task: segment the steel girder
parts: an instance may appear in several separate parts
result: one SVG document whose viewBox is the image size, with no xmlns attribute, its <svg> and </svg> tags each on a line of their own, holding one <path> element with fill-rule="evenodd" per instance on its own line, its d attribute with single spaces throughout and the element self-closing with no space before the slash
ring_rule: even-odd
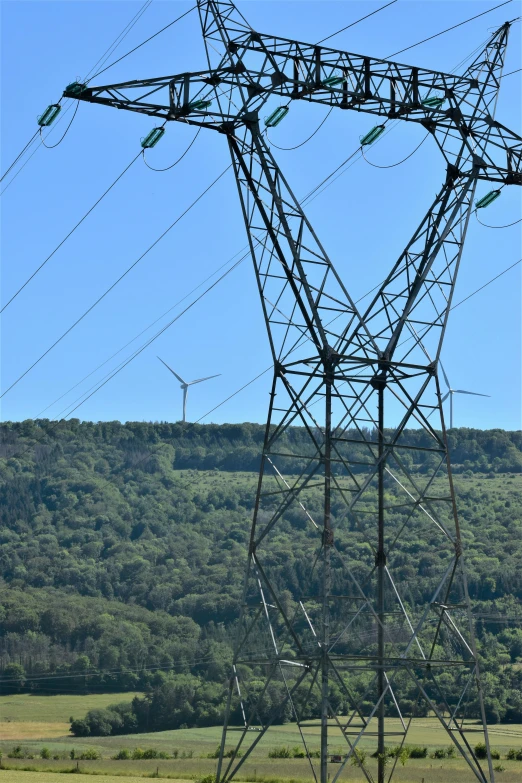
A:
<svg viewBox="0 0 522 783">
<path fill-rule="evenodd" d="M 480 782 L 494 780 L 437 370 L 440 353 L 477 181 L 522 184 L 522 139 L 496 121 L 494 115 L 510 23 L 499 28 L 463 76 L 446 74 L 256 33 L 231 2 L 199 0 L 198 7 L 207 54 L 206 71 L 83 89 L 79 99 L 218 130 L 228 141 L 274 362 L 274 372 L 218 770 L 218 781 L 230 781 L 249 761 L 272 724 L 288 719 L 296 721 L 314 780 L 327 783 L 329 742 L 344 744 L 334 782 L 355 762 L 369 782 L 375 778 L 361 751 L 376 742 L 378 782 L 383 783 L 387 774 L 386 739 L 403 747 L 412 718 L 430 709 Z M 435 139 L 446 162 L 446 180 L 417 230 L 364 313 L 358 311 L 275 161 L 260 128 L 259 113 L 272 95 L 420 123 Z M 277 532 L 295 525 L 310 528 L 306 552 L 281 551 Z M 481 716 L 480 733 L 489 751 L 486 770 L 477 758 L 465 719 L 468 706 Z M 418 556 L 423 582 L 413 584 L 409 561 Z M 301 426 L 307 445 L 297 447 L 291 426 Z M 236 730 L 240 732 L 229 755 L 225 745 Z M 424 102 L 435 95 L 446 100 L 437 107 Z M 314 755 L 317 738 L 321 753 L 316 770 Z M 412 463 L 422 463 L 422 472 L 412 472 Z"/>
</svg>

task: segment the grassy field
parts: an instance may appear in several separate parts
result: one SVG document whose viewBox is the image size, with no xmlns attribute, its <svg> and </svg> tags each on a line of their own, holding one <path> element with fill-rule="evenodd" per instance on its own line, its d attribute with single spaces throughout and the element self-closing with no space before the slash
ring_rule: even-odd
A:
<svg viewBox="0 0 522 783">
<path fill-rule="evenodd" d="M 118 694 L 55 695 L 49 696 L 23 694 L 4 696 L 0 696 L 0 740 L 18 740 L 41 739 L 62 737 L 68 734 L 70 717 L 81 717 L 90 709 L 106 707 L 110 704 L 125 701 L 131 701 L 135 694 L 131 692 Z"/>
<path fill-rule="evenodd" d="M 220 739 L 220 727 L 190 729 L 114 737 L 76 738 L 68 735 L 68 717 L 82 715 L 89 709 L 132 698 L 132 693 L 77 696 L 38 696 L 24 695 L 0 697 L 0 748 L 3 754 L 0 783 L 65 783 L 72 772 L 100 776 L 109 783 L 117 778 L 119 783 L 132 778 L 163 777 L 176 780 L 196 780 L 215 771 L 216 761 L 211 757 Z M 294 724 L 272 728 L 241 770 L 238 780 L 262 783 L 293 783 L 313 780 L 307 759 L 270 759 L 267 751 L 284 745 L 292 747 L 300 744 L 299 732 Z M 400 783 L 464 783 L 477 780 L 461 759 L 428 759 L 409 759 L 403 768 L 399 763 L 393 779 Z M 522 781 L 522 763 L 504 759 L 509 748 L 522 748 L 522 725 L 491 726 L 492 745 L 501 753 L 499 780 L 514 783 Z M 450 740 L 433 718 L 415 720 L 408 736 L 408 745 L 428 746 L 429 751 L 449 746 Z M 132 751 L 135 747 L 156 749 L 173 755 L 176 750 L 178 758 L 124 761 L 111 758 L 123 747 Z M 365 780 L 359 769 L 348 765 L 341 776 L 342 782 Z M 311 749 L 319 747 L 319 728 L 311 728 L 309 732 Z M 89 750 L 96 750 L 102 757 L 96 760 L 76 760 L 78 756 Z M 8 758 L 15 745 L 21 745 L 24 758 Z M 341 749 L 340 734 L 338 739 L 332 735 L 331 752 Z M 389 720 L 386 727 L 393 732 L 399 729 L 398 721 Z M 42 759 L 39 753 L 44 746 L 50 751 L 51 759 Z M 375 773 L 376 761 L 370 758 L 367 762 L 369 772 Z M 331 779 L 339 769 L 338 765 L 330 764 Z M 469 740 L 474 744 L 479 736 L 472 733 Z M 365 747 L 370 753 L 374 748 L 369 740 Z M 70 754 L 73 749 L 76 758 L 71 761 Z"/>
</svg>

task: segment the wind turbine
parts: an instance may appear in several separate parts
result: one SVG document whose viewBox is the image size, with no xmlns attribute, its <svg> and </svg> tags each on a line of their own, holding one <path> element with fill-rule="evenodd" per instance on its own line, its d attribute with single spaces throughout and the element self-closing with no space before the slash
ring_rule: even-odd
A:
<svg viewBox="0 0 522 783">
<path fill-rule="evenodd" d="M 181 388 L 183 391 L 183 423 L 187 422 L 186 421 L 186 405 L 188 390 L 189 386 L 208 380 L 212 378 L 218 377 L 220 374 L 194 380 L 190 382 L 186 382 L 170 367 L 158 356 L 157 358 L 161 361 L 164 365 L 180 382 Z"/>
<path fill-rule="evenodd" d="M 451 388 L 448 378 L 439 359 L 439 362 L 448 391 L 442 399 L 441 402 L 443 403 L 449 396 L 450 400 L 450 428 L 453 428 L 453 396 L 458 393 L 471 395 L 476 396 L 489 397 L 492 395 L 488 395 L 464 390 L 456 390 Z"/>
</svg>

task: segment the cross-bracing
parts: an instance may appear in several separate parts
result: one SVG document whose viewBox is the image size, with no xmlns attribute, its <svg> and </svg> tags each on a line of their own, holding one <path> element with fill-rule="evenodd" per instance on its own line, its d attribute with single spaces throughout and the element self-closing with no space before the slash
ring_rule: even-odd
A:
<svg viewBox="0 0 522 783">
<path fill-rule="evenodd" d="M 314 779 L 327 783 L 329 746 L 345 743 L 332 783 L 356 763 L 368 781 L 375 780 L 360 748 L 376 749 L 378 783 L 393 779 L 398 755 L 388 768 L 387 744 L 404 745 L 413 718 L 432 713 L 479 781 L 494 781 L 456 504 L 450 469 L 438 374 L 439 358 L 477 183 L 522 184 L 522 139 L 494 118 L 510 23 L 502 24 L 463 75 L 456 76 L 255 32 L 230 1 L 197 0 L 207 57 L 206 70 L 86 89 L 66 96 L 219 131 L 228 142 L 274 362 L 274 373 L 218 769 L 218 781 L 228 781 L 242 771 L 271 725 L 290 718 L 297 724 Z M 260 124 L 260 111 L 274 95 L 284 103 L 302 100 L 421 124 L 434 137 L 445 162 L 445 181 L 418 228 L 365 312 L 359 312 L 273 157 Z M 310 527 L 309 550 L 301 558 L 300 588 L 287 582 L 287 554 L 277 551 L 277 530 L 296 524 Z M 292 436 L 292 425 L 304 428 L 308 446 L 297 451 Z M 484 766 L 473 748 L 482 737 L 488 749 Z M 319 731 L 320 757 L 316 765 L 311 749 Z M 420 558 L 420 584 L 408 562 Z M 233 737 L 233 753 L 225 759 L 225 746 Z M 468 714 L 479 718 L 479 724 L 464 723 Z"/>
</svg>

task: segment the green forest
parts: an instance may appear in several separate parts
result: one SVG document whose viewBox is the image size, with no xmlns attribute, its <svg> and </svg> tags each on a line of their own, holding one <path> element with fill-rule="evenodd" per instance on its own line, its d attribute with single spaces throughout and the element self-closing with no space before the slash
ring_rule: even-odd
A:
<svg viewBox="0 0 522 783">
<path fill-rule="evenodd" d="M 182 426 L 178 424 L 62 421 L 41 420 L 2 424 L 0 446 L 0 683 L 3 692 L 28 691 L 63 693 L 141 691 L 131 704 L 76 717 L 73 729 L 77 734 L 104 734 L 219 724 L 221 718 L 235 622 L 237 618 L 264 428 L 256 424 Z M 522 722 L 522 432 L 455 429 L 448 432 L 479 648 L 483 663 L 488 720 Z M 282 521 L 272 559 L 282 585 L 296 595 L 307 572 L 309 534 L 300 516 L 289 514 Z M 431 571 L 438 554 L 411 540 L 408 559 L 397 566 L 398 577 L 409 583 L 409 601 L 422 603 L 429 600 Z M 298 428 L 288 431 L 288 447 L 299 455 L 304 432 Z M 346 531 L 339 544 L 348 542 L 355 553 L 365 545 L 353 531 Z M 415 473 L 426 471 L 430 454 L 419 449 L 419 463 L 410 466 Z M 280 698 L 276 684 L 266 696 L 267 704 Z M 420 433 L 412 429 L 408 437 L 422 446 Z M 296 456 L 294 470 L 299 472 L 300 460 Z"/>
</svg>

